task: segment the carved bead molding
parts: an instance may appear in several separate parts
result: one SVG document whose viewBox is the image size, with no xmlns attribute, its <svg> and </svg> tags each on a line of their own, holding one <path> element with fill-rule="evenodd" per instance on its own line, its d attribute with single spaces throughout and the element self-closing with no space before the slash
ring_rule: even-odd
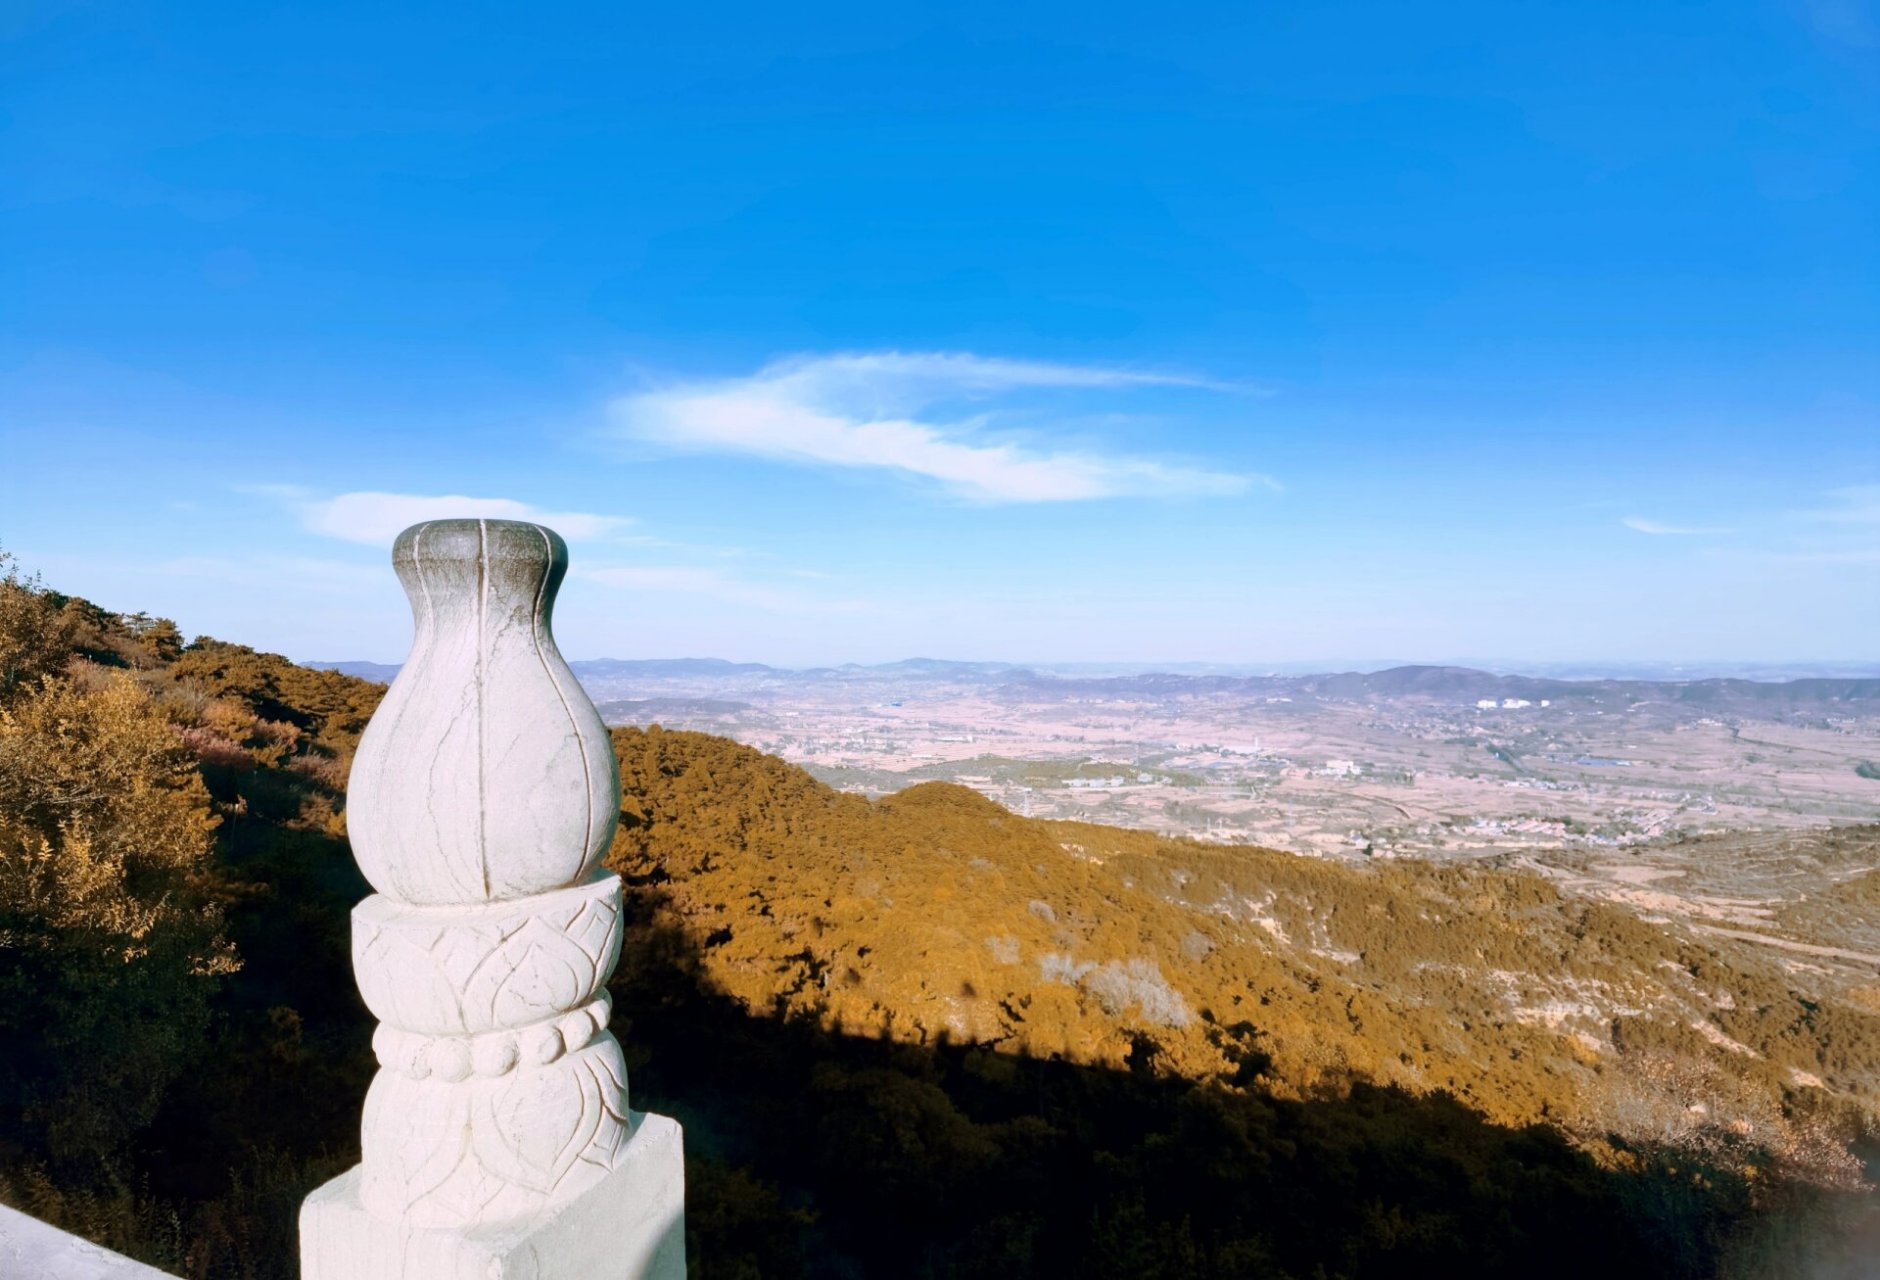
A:
<svg viewBox="0 0 1880 1280">
<path fill-rule="evenodd" d="M 380 1025 L 373 1040 L 380 1067 L 364 1106 L 359 1197 L 366 1211 L 381 1219 L 417 1228 L 481 1228 L 526 1222 L 579 1195 L 613 1171 L 630 1136 L 624 1060 L 607 1026 L 610 1007 L 604 988 L 622 944 L 618 877 L 596 870 L 612 836 L 619 806 L 617 768 L 606 729 L 553 643 L 549 619 L 568 556 L 560 537 L 532 523 L 469 519 L 426 522 L 402 533 L 394 547 L 394 566 L 412 602 L 416 629 L 412 653 L 363 736 L 351 775 L 347 817 L 355 856 L 377 893 L 353 911 L 353 959 L 361 993 Z"/>
</svg>

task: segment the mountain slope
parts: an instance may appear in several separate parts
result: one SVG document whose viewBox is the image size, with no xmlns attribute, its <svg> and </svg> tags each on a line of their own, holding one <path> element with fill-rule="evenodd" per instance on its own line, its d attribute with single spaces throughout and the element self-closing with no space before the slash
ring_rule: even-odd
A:
<svg viewBox="0 0 1880 1280">
<path fill-rule="evenodd" d="M 1880 1082 L 1880 1020 L 1872 1011 L 1792 991 L 1774 962 L 1558 892 L 1525 873 L 1401 862 L 1360 868 L 1267 851 L 1164 840 L 1141 832 L 1021 819 L 965 788 L 930 782 L 874 803 L 824 787 L 798 769 L 722 739 L 657 729 L 615 731 L 626 801 L 611 865 L 657 893 L 666 920 L 697 941 L 708 978 L 753 1011 L 811 1015 L 827 1026 L 924 1045 L 945 1041 L 1121 1068 L 1150 1056 L 1162 1072 L 1303 1096 L 1360 1081 L 1451 1093 L 1498 1122 L 1549 1121 L 1598 1144 L 1608 1134 L 1739 1156 L 1844 1184 L 1858 1175 L 1841 1142 L 1872 1111 Z"/>
<path fill-rule="evenodd" d="M 636 1105 L 677 1114 L 687 1126 L 688 1247 L 700 1277 L 1394 1277 L 1404 1275 L 1854 1277 L 1874 1197 L 1854 1189 L 1846 1141 L 1871 1114 L 1875 988 L 1850 990 L 1854 1006 L 1802 998 L 1767 961 L 1568 898 L 1526 876 L 1398 863 L 1374 870 L 1016 817 L 958 786 L 930 784 L 872 803 L 721 738 L 630 729 L 616 734 L 625 799 L 613 862 L 627 877 L 631 930 L 613 989 Z M 0 973 L 14 973 L 0 1076 L 0 1198 L 191 1280 L 292 1276 L 295 1212 L 308 1189 L 354 1162 L 373 1031 L 349 975 L 348 909 L 367 891 L 344 844 L 343 788 L 352 751 L 384 688 L 206 638 L 187 645 L 171 622 L 110 612 L 23 581 L 0 565 L 0 827 L 26 837 L 0 849 Z M 187 856 L 146 868 L 153 829 L 113 807 L 141 785 L 170 794 Z M 123 947 L 158 907 L 208 929 L 210 949 Z M 90 844 L 74 844 L 47 778 L 94 784 L 109 757 L 133 786 L 77 788 Z M 1806 917 L 1840 929 L 1871 914 L 1872 882 L 1850 881 Z M 100 1095 L 83 1062 L 138 1075 L 142 1092 Z M 102 882 L 81 852 L 117 849 L 128 875 Z M 99 1052 L 59 1053 L 49 1032 L 98 1036 Z M 46 897 L 48 878 L 83 894 Z"/>
</svg>

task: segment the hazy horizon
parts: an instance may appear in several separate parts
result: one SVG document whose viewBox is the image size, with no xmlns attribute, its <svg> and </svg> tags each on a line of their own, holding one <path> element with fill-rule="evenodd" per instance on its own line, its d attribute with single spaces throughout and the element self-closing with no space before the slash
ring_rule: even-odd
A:
<svg viewBox="0 0 1880 1280">
<path fill-rule="evenodd" d="M 1489 659 L 1404 660 L 1400 659 L 1339 659 L 1228 663 L 1173 661 L 1067 662 L 1047 660 L 963 659 L 918 655 L 875 662 L 854 661 L 790 664 L 704 655 L 652 657 L 571 656 L 574 665 L 612 663 L 645 664 L 708 663 L 763 667 L 786 673 L 848 669 L 877 670 L 925 663 L 1033 671 L 1048 674 L 1095 676 L 1150 674 L 1293 677 L 1353 673 L 1366 674 L 1407 667 L 1436 667 L 1485 671 L 1493 675 L 1568 680 L 1626 679 L 1675 680 L 1734 678 L 1768 681 L 1808 678 L 1880 679 L 1880 659 L 1789 663 L 1718 660 L 1696 661 L 1603 661 L 1593 660 L 1517 662 Z M 327 668 L 397 668 L 403 660 L 295 658 L 304 665 Z"/>
</svg>

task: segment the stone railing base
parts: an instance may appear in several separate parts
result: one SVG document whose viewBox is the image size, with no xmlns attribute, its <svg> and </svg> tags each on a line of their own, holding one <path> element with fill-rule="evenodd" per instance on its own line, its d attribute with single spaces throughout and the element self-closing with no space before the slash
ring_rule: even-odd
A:
<svg viewBox="0 0 1880 1280">
<path fill-rule="evenodd" d="M 174 1280 L 169 1274 L 112 1252 L 6 1206 L 0 1204 L 0 1278 L 7 1280 Z"/>
<path fill-rule="evenodd" d="M 583 1277 L 592 1280 L 685 1280 L 686 1266 L 683 1219 L 684 1179 L 681 1127 L 670 1118 L 634 1112 L 632 1133 L 611 1174 L 573 1199 L 517 1226 L 467 1229 L 417 1228 L 374 1217 L 360 1202 L 361 1169 L 355 1168 L 317 1189 L 301 1209 L 302 1280 L 539 1280 L 543 1277 Z"/>
</svg>

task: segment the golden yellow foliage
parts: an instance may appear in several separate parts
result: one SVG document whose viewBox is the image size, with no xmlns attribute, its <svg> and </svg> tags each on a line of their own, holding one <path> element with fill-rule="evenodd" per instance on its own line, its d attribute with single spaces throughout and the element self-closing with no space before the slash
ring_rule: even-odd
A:
<svg viewBox="0 0 1880 1280">
<path fill-rule="evenodd" d="M 210 856 L 215 819 L 209 811 L 208 794 L 178 734 L 147 693 L 126 674 L 112 674 L 91 690 L 65 680 L 50 682 L 42 692 L 0 712 L 0 816 L 48 840 L 61 833 L 78 835 L 98 848 L 98 856 L 115 860 L 131 875 L 163 870 L 194 876 Z"/>
<path fill-rule="evenodd" d="M 91 689 L 57 678 L 0 710 L 0 1039 L 9 1049 L 0 1060 L 0 1096 L 19 1111 L 53 1159 L 93 1163 L 119 1149 L 153 1113 L 166 1087 L 186 1066 L 207 1024 L 211 977 L 235 970 L 235 957 L 209 893 L 214 826 L 208 795 L 172 725 L 131 677 L 117 674 Z"/>
<path fill-rule="evenodd" d="M 1785 1112 L 1794 1069 L 1817 1075 L 1848 1105 L 1871 1113 L 1880 1061 L 1880 1019 L 1852 1006 L 1809 1006 L 1769 967 L 1729 961 L 1690 935 L 1647 923 L 1620 909 L 1563 896 L 1548 882 L 1520 872 L 1406 862 L 1359 866 L 1088 825 L 1024 820 L 961 786 L 926 783 L 875 802 L 830 790 L 787 764 L 722 739 L 657 729 L 616 731 L 625 810 L 611 862 L 697 945 L 707 979 L 754 1011 L 811 1015 L 830 1027 L 924 1044 L 948 1041 L 1117 1068 L 1152 1060 L 1158 1071 L 1301 1097 L 1363 1081 L 1455 1096 L 1502 1124 L 1549 1122 L 1586 1135 L 1618 1134 L 1710 1148 L 1749 1132 L 1756 1147 L 1814 1163 L 1814 1176 L 1847 1180 L 1855 1166 L 1796 1133 Z"/>
<path fill-rule="evenodd" d="M 30 690 L 38 681 L 62 671 L 71 655 L 75 618 L 62 607 L 62 602 L 43 589 L 36 579 L 21 578 L 11 555 L 0 549 L 0 706 L 6 705 L 23 690 Z"/>
</svg>

